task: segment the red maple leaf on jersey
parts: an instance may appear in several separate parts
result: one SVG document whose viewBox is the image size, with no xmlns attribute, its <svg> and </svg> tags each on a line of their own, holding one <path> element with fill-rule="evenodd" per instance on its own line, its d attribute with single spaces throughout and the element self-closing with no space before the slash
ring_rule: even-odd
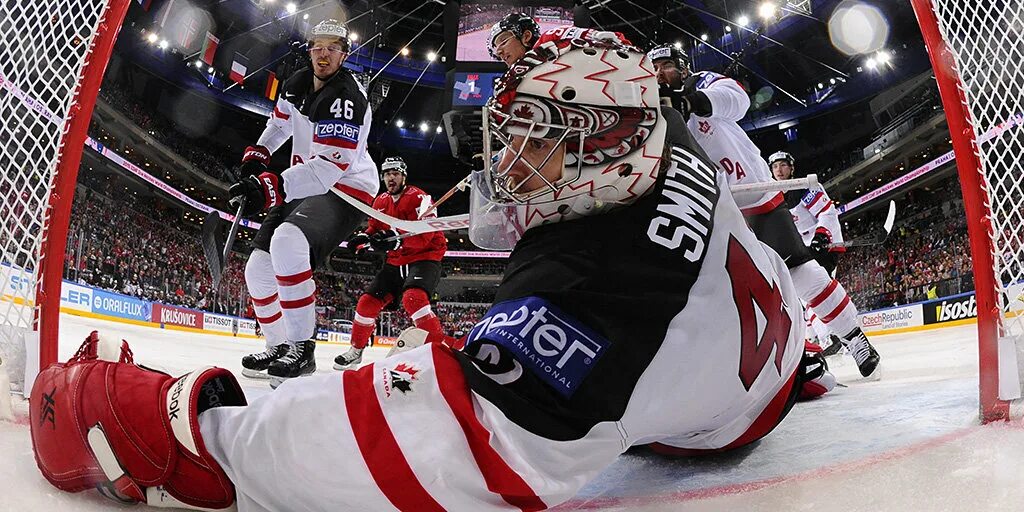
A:
<svg viewBox="0 0 1024 512">
<path fill-rule="evenodd" d="M 394 371 L 398 372 L 402 372 L 408 374 L 411 379 L 415 379 L 415 375 L 421 371 L 405 363 L 401 363 L 394 368 Z"/>
</svg>

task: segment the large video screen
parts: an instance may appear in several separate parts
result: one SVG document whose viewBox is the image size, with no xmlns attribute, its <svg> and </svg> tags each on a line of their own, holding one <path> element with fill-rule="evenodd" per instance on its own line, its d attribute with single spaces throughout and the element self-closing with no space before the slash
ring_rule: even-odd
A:
<svg viewBox="0 0 1024 512">
<path fill-rule="evenodd" d="M 490 72 L 455 72 L 452 87 L 452 107 L 476 107 L 483 106 L 492 95 L 494 87 L 494 81 L 502 75 L 502 73 Z"/>
<path fill-rule="evenodd" d="M 460 10 L 456 54 L 456 60 L 463 62 L 498 62 L 487 52 L 491 27 L 509 12 L 523 12 L 533 17 L 539 24 L 541 33 L 556 28 L 573 25 L 573 9 L 553 6 L 532 7 L 515 6 L 504 3 L 474 2 L 468 1 L 460 4 Z"/>
</svg>

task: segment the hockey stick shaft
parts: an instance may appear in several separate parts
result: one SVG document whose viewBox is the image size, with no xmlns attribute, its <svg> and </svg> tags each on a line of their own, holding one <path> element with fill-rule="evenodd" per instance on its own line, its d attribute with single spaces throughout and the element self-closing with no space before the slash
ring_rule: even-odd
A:
<svg viewBox="0 0 1024 512">
<path fill-rule="evenodd" d="M 430 232 L 469 228 L 469 213 L 465 214 L 416 220 L 406 220 L 397 218 L 375 210 L 369 205 L 352 196 L 334 187 L 331 191 L 366 215 L 388 225 L 394 229 L 405 232 L 404 235 L 409 236 Z M 818 185 L 817 175 L 811 174 L 805 178 L 789 180 L 739 185 L 731 186 L 730 190 L 733 194 L 742 193 L 759 193 L 807 188 Z"/>
<path fill-rule="evenodd" d="M 453 196 L 456 192 L 464 190 L 468 186 L 471 175 L 468 175 L 461 180 L 428 208 L 424 213 L 420 214 L 421 219 L 426 217 L 433 212 L 443 203 Z"/>
<path fill-rule="evenodd" d="M 223 251 L 223 265 L 226 267 L 234 242 L 236 238 L 243 212 L 247 201 L 243 195 L 238 202 L 238 205 L 233 222 L 229 230 Z"/>
<path fill-rule="evenodd" d="M 891 200 L 889 203 L 888 212 L 882 226 L 882 232 L 848 241 L 830 244 L 828 248 L 836 248 L 863 247 L 881 245 L 886 241 L 894 225 L 896 212 L 895 202 Z"/>
</svg>

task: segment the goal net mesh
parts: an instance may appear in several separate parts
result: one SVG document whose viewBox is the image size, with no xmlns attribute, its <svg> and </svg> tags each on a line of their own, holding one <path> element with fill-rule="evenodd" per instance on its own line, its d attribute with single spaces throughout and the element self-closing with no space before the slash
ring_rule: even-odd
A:
<svg viewBox="0 0 1024 512">
<path fill-rule="evenodd" d="M 92 43 L 108 4 L 107 0 L 63 0 L 59 2 L 5 1 L 0 21 L 0 120 L 0 197 L 0 332 L 0 356 L 13 380 L 23 374 L 25 361 L 24 333 L 33 330 L 36 284 L 42 277 L 38 275 L 50 216 L 48 209 L 49 197 L 54 185 L 67 127 L 63 121 L 75 104 L 76 89 Z M 95 95 L 96 90 L 82 93 Z"/>
<path fill-rule="evenodd" d="M 986 209 L 991 222 L 992 254 L 1001 324 L 999 334 L 1005 339 L 1016 340 L 1017 375 L 1021 375 L 1024 358 L 1020 341 L 1024 332 L 1024 300 L 1022 296 L 1024 273 L 1024 138 L 1024 10 L 1019 1 L 995 1 L 931 0 L 932 7 L 938 21 L 938 29 L 951 54 L 941 59 L 948 70 L 936 69 L 958 77 L 965 110 L 975 143 L 974 150 L 979 160 L 983 197 L 987 197 Z M 989 270 L 975 268 L 975 273 Z M 1000 362 L 1000 368 L 1010 370 Z M 969 219 L 977 223 L 982 219 Z"/>
</svg>

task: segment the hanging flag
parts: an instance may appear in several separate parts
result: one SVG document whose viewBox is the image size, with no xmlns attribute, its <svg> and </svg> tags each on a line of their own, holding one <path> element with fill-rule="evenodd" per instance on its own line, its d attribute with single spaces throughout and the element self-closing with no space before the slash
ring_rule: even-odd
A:
<svg viewBox="0 0 1024 512">
<path fill-rule="evenodd" d="M 161 14 L 159 24 L 163 29 L 170 15 L 174 5 L 174 0 L 169 0 L 165 5 Z"/>
<path fill-rule="evenodd" d="M 150 9 L 152 2 L 152 0 L 137 0 L 137 1 L 143 9 L 144 11 L 148 11 Z"/>
<path fill-rule="evenodd" d="M 265 96 L 272 101 L 276 99 L 277 91 L 279 83 L 274 72 L 268 72 L 268 78 L 265 91 Z"/>
<path fill-rule="evenodd" d="M 205 42 L 202 51 L 202 59 L 208 66 L 213 66 L 215 54 L 219 43 L 219 39 L 209 32 L 207 32 Z"/>
<path fill-rule="evenodd" d="M 236 52 L 233 59 L 229 76 L 231 80 L 241 85 L 243 82 L 247 72 L 247 58 Z"/>
<path fill-rule="evenodd" d="M 198 18 L 191 12 L 183 13 L 187 18 L 177 26 L 178 34 L 177 41 L 178 47 L 188 51 L 194 51 L 193 43 L 200 29 Z"/>
</svg>

